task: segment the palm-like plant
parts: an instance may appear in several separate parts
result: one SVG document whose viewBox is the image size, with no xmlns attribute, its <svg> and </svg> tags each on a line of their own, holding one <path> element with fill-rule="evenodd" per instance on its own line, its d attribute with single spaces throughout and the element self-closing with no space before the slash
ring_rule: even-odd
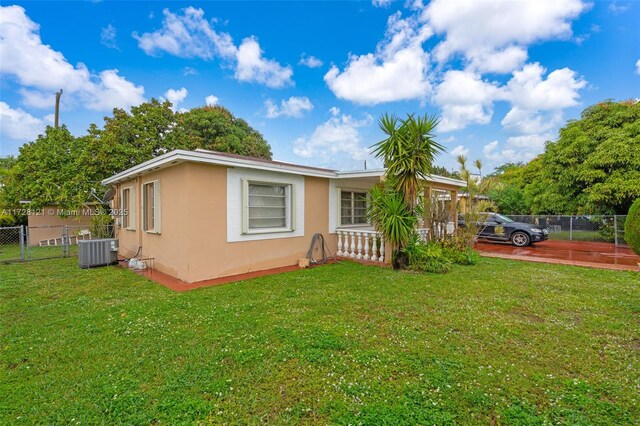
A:
<svg viewBox="0 0 640 426">
<path fill-rule="evenodd" d="M 389 186 L 401 194 L 407 206 L 413 211 L 416 207 L 418 196 L 421 186 L 421 181 L 426 179 L 430 173 L 434 158 L 444 151 L 444 147 L 434 140 L 434 131 L 439 121 L 438 117 L 426 115 L 422 117 L 409 115 L 403 120 L 394 115 L 384 114 L 379 121 L 379 127 L 387 137 L 373 146 L 373 154 L 379 159 L 383 160 L 386 169 L 386 179 Z"/>
<path fill-rule="evenodd" d="M 392 246 L 397 247 L 410 239 L 417 223 L 417 217 L 405 203 L 401 194 L 390 190 L 382 183 L 373 187 L 370 191 L 370 201 L 367 212 L 370 219 L 375 228 L 382 232 L 387 240 Z"/>
<path fill-rule="evenodd" d="M 405 261 L 402 249 L 414 234 L 418 219 L 424 211 L 418 200 L 423 181 L 429 177 L 435 157 L 445 149 L 434 140 L 434 130 L 439 120 L 434 116 L 417 117 L 409 115 L 403 120 L 394 115 L 384 114 L 379 121 L 379 126 L 387 137 L 373 146 L 373 154 L 384 162 L 386 171 L 384 184 L 375 187 L 370 191 L 371 201 L 368 213 L 369 219 L 378 231 L 382 232 L 393 248 L 393 267 L 401 267 Z"/>
</svg>

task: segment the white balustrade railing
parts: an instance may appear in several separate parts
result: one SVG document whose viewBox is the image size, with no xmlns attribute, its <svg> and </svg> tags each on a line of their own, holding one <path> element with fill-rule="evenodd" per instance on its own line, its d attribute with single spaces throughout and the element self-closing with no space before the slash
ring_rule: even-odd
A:
<svg viewBox="0 0 640 426">
<path fill-rule="evenodd" d="M 385 250 L 384 237 L 381 233 L 371 230 L 345 229 L 336 229 L 338 240 L 338 246 L 336 254 L 339 256 L 384 263 L 385 261 Z M 428 242 L 431 230 L 428 228 L 418 228 L 417 232 L 421 241 Z M 443 231 L 448 234 L 453 234 L 455 228 L 454 223 L 448 223 Z"/>
<path fill-rule="evenodd" d="M 384 263 L 385 261 L 385 251 L 384 236 L 376 231 L 364 230 L 357 230 L 337 230 L 338 244 L 337 255 L 352 258 Z"/>
</svg>

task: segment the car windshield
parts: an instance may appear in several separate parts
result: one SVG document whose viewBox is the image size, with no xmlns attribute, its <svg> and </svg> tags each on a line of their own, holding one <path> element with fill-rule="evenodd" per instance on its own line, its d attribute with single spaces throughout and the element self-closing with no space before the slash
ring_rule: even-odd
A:
<svg viewBox="0 0 640 426">
<path fill-rule="evenodd" d="M 499 214 L 495 214 L 494 218 L 503 223 L 512 223 L 515 221 L 507 217 Z"/>
</svg>

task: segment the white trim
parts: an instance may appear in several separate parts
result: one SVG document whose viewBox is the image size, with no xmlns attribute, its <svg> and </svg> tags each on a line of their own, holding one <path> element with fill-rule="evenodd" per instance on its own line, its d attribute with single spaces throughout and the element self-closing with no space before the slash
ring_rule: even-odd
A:
<svg viewBox="0 0 640 426">
<path fill-rule="evenodd" d="M 303 166 L 284 164 L 271 163 L 257 160 L 230 157 L 209 152 L 197 151 L 174 150 L 143 163 L 137 165 L 103 180 L 102 185 L 109 185 L 141 175 L 146 172 L 180 163 L 186 161 L 218 165 L 230 167 L 242 167 L 257 170 L 269 171 L 306 176 L 321 177 L 336 177 L 335 171 L 316 169 L 310 169 Z"/>
<path fill-rule="evenodd" d="M 242 209 L 242 231 L 243 235 L 262 234 L 284 232 L 293 232 L 295 229 L 295 205 L 293 201 L 295 197 L 294 194 L 295 189 L 294 184 L 250 179 L 242 178 L 242 200 L 243 204 Z M 249 198 L 250 196 L 249 189 L 251 185 L 255 185 L 276 186 L 284 188 L 285 195 L 283 196 L 285 203 L 284 207 L 285 211 L 285 227 L 251 228 L 249 223 L 250 219 L 250 207 Z"/>
<path fill-rule="evenodd" d="M 336 179 L 347 179 L 369 177 L 383 177 L 387 169 L 369 169 L 371 170 L 349 171 L 340 171 L 336 172 Z M 428 182 L 438 183 L 461 187 L 468 185 L 465 181 L 457 179 L 436 175 L 429 175 L 427 179 Z"/>
<path fill-rule="evenodd" d="M 141 183 L 141 211 L 142 215 L 141 220 L 141 228 L 145 233 L 152 234 L 161 234 L 161 186 L 159 180 L 149 180 Z M 153 202 L 154 204 L 153 229 L 145 229 L 146 211 L 147 208 L 145 192 L 144 190 L 145 186 L 153 184 L 154 197 Z"/>
<path fill-rule="evenodd" d="M 298 237 L 304 237 L 304 218 L 305 182 L 304 177 L 299 175 L 255 170 L 248 168 L 227 168 L 227 175 L 226 207 L 227 215 L 227 242 L 251 241 Z M 287 185 L 290 189 L 290 213 L 286 228 L 275 228 L 260 230 L 248 230 L 248 217 L 246 195 L 248 201 L 248 182 L 256 182 L 283 185 Z"/>
<path fill-rule="evenodd" d="M 237 167 L 305 176 L 344 179 L 364 177 L 383 177 L 386 169 L 372 169 L 368 170 L 339 172 L 335 171 L 309 168 L 300 165 L 281 163 L 273 163 L 257 160 L 231 157 L 204 150 L 191 151 L 181 150 L 174 150 L 128 169 L 103 180 L 101 184 L 106 185 L 113 184 L 139 176 L 144 173 L 188 161 L 193 162 L 218 165 L 229 167 Z M 431 175 L 427 181 L 461 187 L 467 186 L 465 181 L 435 175 Z"/>
<path fill-rule="evenodd" d="M 122 226 L 123 229 L 130 231 L 136 231 L 136 213 L 136 199 L 135 194 L 136 196 L 135 186 L 131 185 L 133 186 L 122 187 L 120 193 L 120 209 L 122 214 L 119 216 L 123 224 L 124 222 L 124 210 L 123 206 L 124 196 L 124 191 L 129 189 L 128 210 L 127 214 L 128 218 L 128 226 L 126 227 Z"/>
</svg>

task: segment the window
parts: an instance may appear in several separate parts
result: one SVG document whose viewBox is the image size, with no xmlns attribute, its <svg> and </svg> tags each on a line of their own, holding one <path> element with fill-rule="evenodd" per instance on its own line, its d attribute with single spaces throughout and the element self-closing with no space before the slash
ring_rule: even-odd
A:
<svg viewBox="0 0 640 426">
<path fill-rule="evenodd" d="M 366 216 L 367 202 L 367 196 L 366 192 L 341 191 L 341 225 L 347 225 L 366 224 L 367 222 Z"/>
<path fill-rule="evenodd" d="M 122 202 L 121 206 L 122 212 L 122 227 L 126 229 L 130 228 L 130 220 L 129 214 L 131 189 L 127 188 L 122 191 Z"/>
<path fill-rule="evenodd" d="M 286 184 L 259 182 L 248 181 L 244 180 L 244 193 L 245 215 L 243 222 L 243 229 L 244 233 L 252 233 L 280 231 L 291 231 L 294 229 L 292 216 L 292 184 Z"/>
<path fill-rule="evenodd" d="M 136 206 L 135 193 L 135 188 L 133 187 L 122 188 L 121 195 L 121 224 L 122 228 L 130 230 L 135 230 L 136 222 L 135 210 Z"/>
<path fill-rule="evenodd" d="M 160 231 L 160 195 L 159 180 L 143 184 L 143 195 L 142 193 L 143 201 L 143 231 L 159 233 Z"/>
</svg>

